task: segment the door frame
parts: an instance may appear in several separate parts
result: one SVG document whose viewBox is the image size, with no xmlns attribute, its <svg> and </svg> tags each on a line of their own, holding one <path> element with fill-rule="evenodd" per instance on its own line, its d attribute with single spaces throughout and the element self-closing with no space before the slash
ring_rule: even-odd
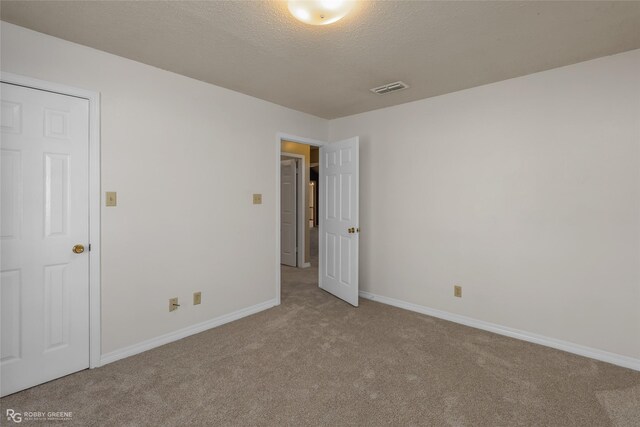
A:
<svg viewBox="0 0 640 427">
<path fill-rule="evenodd" d="M 46 81 L 2 71 L 0 75 L 0 81 L 7 83 L 34 89 L 85 99 L 89 101 L 89 233 L 89 240 L 90 248 L 88 252 L 89 260 L 89 368 L 100 367 L 101 343 L 101 245 L 100 240 L 102 199 L 101 195 L 100 150 L 100 93 L 56 83 Z"/>
<path fill-rule="evenodd" d="M 304 155 L 282 152 L 281 156 L 290 158 L 298 161 L 297 165 L 301 169 L 298 171 L 296 183 L 297 185 L 296 196 L 297 200 L 296 209 L 296 237 L 297 253 L 296 258 L 297 268 L 309 268 L 311 263 L 305 262 L 306 241 L 305 224 L 305 216 L 306 210 L 305 206 L 306 196 L 305 180 L 306 176 L 305 171 L 306 164 Z"/>
<path fill-rule="evenodd" d="M 280 205 L 281 201 L 280 186 L 281 181 L 280 174 L 281 176 L 280 162 L 282 153 L 281 148 L 282 141 L 288 141 L 318 147 L 324 146 L 328 142 L 293 135 L 282 132 L 276 133 L 275 146 L 276 183 L 275 202 L 276 219 L 275 224 L 276 240 L 275 255 L 275 271 L 276 293 L 276 305 L 281 305 L 281 272 L 280 268 L 281 247 L 280 242 L 281 224 Z M 322 160 L 319 158 L 320 164 L 322 164 Z M 289 153 L 284 154 L 289 156 Z"/>
</svg>

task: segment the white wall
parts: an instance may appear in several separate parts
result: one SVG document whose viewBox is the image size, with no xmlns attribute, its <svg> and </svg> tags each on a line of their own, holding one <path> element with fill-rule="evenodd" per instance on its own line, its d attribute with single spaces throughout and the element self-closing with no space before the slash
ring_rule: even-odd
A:
<svg viewBox="0 0 640 427">
<path fill-rule="evenodd" d="M 361 290 L 630 357 L 640 358 L 640 50 L 625 53 L 425 100 L 330 121 L 330 141 L 360 134 L 361 148 Z M 453 284 L 463 285 L 463 299 L 453 297 Z"/>
<path fill-rule="evenodd" d="M 278 131 L 326 141 L 328 121 L 208 84 L 2 22 L 1 66 L 3 71 L 101 92 L 102 190 L 118 192 L 118 208 L 102 208 L 102 352 L 108 353 L 133 344 L 275 298 L 275 234 L 276 208 L 274 203 L 276 182 L 276 135 Z M 168 313 L 168 298 L 178 296 L 183 306 L 174 313 Z M 191 294 L 202 290 L 202 306 L 191 306 Z M 252 205 L 252 193 L 263 193 L 263 205 Z"/>
</svg>

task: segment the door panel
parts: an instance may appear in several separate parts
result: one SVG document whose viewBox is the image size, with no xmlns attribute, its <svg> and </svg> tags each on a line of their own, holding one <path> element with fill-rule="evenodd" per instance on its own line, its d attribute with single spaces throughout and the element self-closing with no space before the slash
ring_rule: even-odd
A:
<svg viewBox="0 0 640 427">
<path fill-rule="evenodd" d="M 358 213 L 359 181 L 358 177 L 359 157 L 359 142 L 357 137 L 327 145 L 320 148 L 320 208 L 325 207 L 321 211 L 319 227 L 320 235 L 320 252 L 319 285 L 323 289 L 355 306 L 358 306 Z"/>
<path fill-rule="evenodd" d="M 21 279 L 19 270 L 10 270 L 1 272 L 0 283 L 0 304 L 1 336 L 0 363 L 8 362 L 20 358 L 21 321 L 20 310 L 20 299 Z"/>
<path fill-rule="evenodd" d="M 281 163 L 281 264 L 297 267 L 297 205 L 296 201 L 297 193 L 296 164 L 296 160 L 283 160 Z"/>
<path fill-rule="evenodd" d="M 88 205 L 89 105 L 88 100 L 9 84 L 2 83 L 2 141 L 1 160 L 2 170 L 1 201 L 2 207 L 0 268 L 2 276 L 1 292 L 2 348 L 0 362 L 1 394 L 5 395 L 87 368 L 89 363 L 89 253 L 74 254 L 71 249 L 76 244 L 88 245 Z"/>
<path fill-rule="evenodd" d="M 0 229 L 2 239 L 15 239 L 19 238 L 20 222 L 21 217 L 20 214 L 22 187 L 21 189 L 21 155 L 20 151 L 8 150 L 3 149 L 0 154 L 1 158 L 1 189 L 3 197 L 1 207 Z"/>
</svg>

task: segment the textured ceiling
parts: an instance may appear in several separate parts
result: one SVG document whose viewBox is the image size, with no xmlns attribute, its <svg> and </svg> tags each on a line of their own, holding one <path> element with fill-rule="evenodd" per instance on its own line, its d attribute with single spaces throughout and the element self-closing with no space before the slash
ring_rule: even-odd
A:
<svg viewBox="0 0 640 427">
<path fill-rule="evenodd" d="M 640 2 L 392 2 L 359 2 L 354 11 L 338 23 L 326 26 L 311 26 L 300 23 L 290 16 L 285 3 L 272 1 L 146 2 L 85 1 L 81 2 L 35 1 L 23 2 L 1 1 L 2 20 L 221 86 L 325 118 L 335 118 L 429 97 L 633 49 L 640 48 Z M 368 89 L 396 80 L 402 80 L 412 86 L 407 90 L 382 96 L 373 94 Z"/>
</svg>

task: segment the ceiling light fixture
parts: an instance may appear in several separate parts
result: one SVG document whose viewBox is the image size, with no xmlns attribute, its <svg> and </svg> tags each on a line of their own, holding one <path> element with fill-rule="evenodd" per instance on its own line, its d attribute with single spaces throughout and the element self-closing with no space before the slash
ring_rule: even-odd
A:
<svg viewBox="0 0 640 427">
<path fill-rule="evenodd" d="M 347 15 L 354 5 L 356 1 L 344 0 L 288 0 L 288 6 L 289 10 L 294 17 L 302 22 L 313 25 L 327 25 L 335 22 Z"/>
</svg>

